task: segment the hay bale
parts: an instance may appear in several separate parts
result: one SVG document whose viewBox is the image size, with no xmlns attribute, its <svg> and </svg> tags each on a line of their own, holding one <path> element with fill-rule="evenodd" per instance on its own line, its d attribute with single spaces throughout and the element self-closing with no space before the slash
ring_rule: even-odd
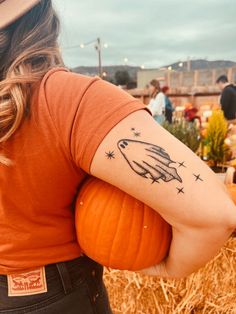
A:
<svg viewBox="0 0 236 314">
<path fill-rule="evenodd" d="M 229 314 L 236 313 L 236 238 L 232 237 L 216 257 L 202 269 L 186 278 L 178 280 L 174 279 L 159 279 L 155 277 L 150 277 L 135 273 L 134 272 L 105 269 L 104 276 L 114 314 L 211 314 Z"/>
</svg>

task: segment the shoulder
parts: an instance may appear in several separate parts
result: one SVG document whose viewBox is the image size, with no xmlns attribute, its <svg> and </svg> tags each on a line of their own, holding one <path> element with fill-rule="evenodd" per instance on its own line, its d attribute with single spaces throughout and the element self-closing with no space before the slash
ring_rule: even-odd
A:
<svg viewBox="0 0 236 314">
<path fill-rule="evenodd" d="M 231 95 L 236 93 L 236 87 L 233 85 L 229 85 L 225 87 L 222 93 L 222 95 Z"/>
<path fill-rule="evenodd" d="M 159 92 L 156 97 L 156 99 L 164 99 L 165 97 L 165 95 L 161 92 Z"/>
<path fill-rule="evenodd" d="M 66 118 L 70 123 L 75 115 L 83 99 L 88 97 L 87 92 L 94 83 L 95 82 L 101 79 L 98 77 L 91 77 L 71 72 L 67 68 L 57 67 L 49 70 L 44 76 L 39 85 L 37 89 L 37 100 L 35 103 L 41 115 L 43 113 L 53 121 L 65 121 Z"/>
<path fill-rule="evenodd" d="M 88 88 L 92 83 L 100 79 L 98 78 L 100 77 L 91 77 L 71 72 L 69 69 L 60 67 L 55 67 L 57 68 L 53 68 L 46 73 L 41 82 L 40 87 L 40 92 L 49 92 L 66 93 L 73 92 L 71 91 L 75 90 L 78 92 Z"/>
</svg>

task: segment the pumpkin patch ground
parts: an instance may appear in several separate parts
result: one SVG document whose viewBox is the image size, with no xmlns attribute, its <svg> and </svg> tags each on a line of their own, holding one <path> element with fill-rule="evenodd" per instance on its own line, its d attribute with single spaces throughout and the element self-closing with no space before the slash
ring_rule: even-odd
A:
<svg viewBox="0 0 236 314">
<path fill-rule="evenodd" d="M 179 280 L 161 279 L 145 276 L 134 272 L 105 269 L 104 279 L 107 287 L 113 312 L 115 314 L 236 314 L 236 238 L 232 237 L 222 249 L 218 256 L 195 274 L 190 275 L 188 278 Z"/>
</svg>

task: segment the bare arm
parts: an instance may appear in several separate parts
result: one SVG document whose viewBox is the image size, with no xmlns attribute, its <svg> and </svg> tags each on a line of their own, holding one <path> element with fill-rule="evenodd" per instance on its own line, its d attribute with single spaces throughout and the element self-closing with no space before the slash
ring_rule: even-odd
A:
<svg viewBox="0 0 236 314">
<path fill-rule="evenodd" d="M 228 238 L 236 225 L 236 209 L 223 184 L 218 180 L 213 172 L 190 150 L 156 123 L 152 117 L 145 110 L 141 110 L 131 114 L 112 129 L 100 145 L 94 157 L 91 167 L 91 174 L 114 185 L 148 205 L 161 214 L 165 220 L 173 226 L 173 238 L 169 254 L 164 264 L 165 271 L 159 273 L 164 276 L 166 271 L 170 277 L 183 277 L 200 268 L 214 256 Z"/>
</svg>

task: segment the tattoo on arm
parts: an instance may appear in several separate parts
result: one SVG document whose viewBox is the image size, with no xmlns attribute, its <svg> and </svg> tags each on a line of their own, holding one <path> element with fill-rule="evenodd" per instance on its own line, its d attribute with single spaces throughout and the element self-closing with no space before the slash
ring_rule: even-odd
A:
<svg viewBox="0 0 236 314">
<path fill-rule="evenodd" d="M 184 193 L 184 188 L 183 187 L 181 188 L 177 188 L 179 187 L 175 188 L 178 190 L 178 194 L 184 194 L 185 192 Z"/>
<path fill-rule="evenodd" d="M 133 133 L 134 137 L 140 137 L 141 136 L 141 132 L 137 131 L 133 126 L 131 129 L 131 130 Z"/>
<path fill-rule="evenodd" d="M 147 179 L 152 180 L 152 183 L 162 180 L 165 182 L 176 180 L 182 183 L 182 179 L 179 175 L 175 167 L 170 166 L 171 163 L 175 163 L 165 151 L 164 149 L 156 145 L 145 142 L 127 139 L 121 139 L 117 145 L 122 155 L 134 172 Z"/>
<path fill-rule="evenodd" d="M 182 167 L 187 168 L 185 164 L 185 161 L 181 162 L 178 162 L 179 166 L 179 168 Z"/>
<path fill-rule="evenodd" d="M 133 133 L 134 137 L 140 137 L 141 135 L 141 133 L 136 131 Z"/>
<path fill-rule="evenodd" d="M 137 140 L 127 139 L 122 139 L 118 141 L 117 146 L 122 155 L 132 170 L 137 174 L 142 177 L 151 181 L 151 185 L 155 183 L 160 184 L 161 179 L 164 182 L 177 181 L 183 183 L 182 179 L 178 172 L 181 169 L 187 168 L 185 161 L 179 162 L 173 161 L 170 157 L 168 153 L 161 147 L 147 142 Z M 108 150 L 105 154 L 106 158 L 109 160 L 115 159 L 115 155 L 116 155 L 114 150 Z M 195 182 L 199 182 L 204 181 L 200 174 L 192 173 Z M 176 187 L 177 193 L 178 195 L 185 194 L 185 187 Z M 140 137 L 142 134 L 132 127 L 131 130 L 133 133 L 134 137 Z"/>
<path fill-rule="evenodd" d="M 110 152 L 105 152 L 105 156 L 106 154 L 107 159 L 112 160 L 110 159 L 115 159 L 115 156 L 114 151 L 108 151 Z"/>
<path fill-rule="evenodd" d="M 196 175 L 197 174 L 193 174 L 195 178 L 195 181 L 203 181 L 203 180 L 200 176 L 200 174 Z"/>
</svg>

